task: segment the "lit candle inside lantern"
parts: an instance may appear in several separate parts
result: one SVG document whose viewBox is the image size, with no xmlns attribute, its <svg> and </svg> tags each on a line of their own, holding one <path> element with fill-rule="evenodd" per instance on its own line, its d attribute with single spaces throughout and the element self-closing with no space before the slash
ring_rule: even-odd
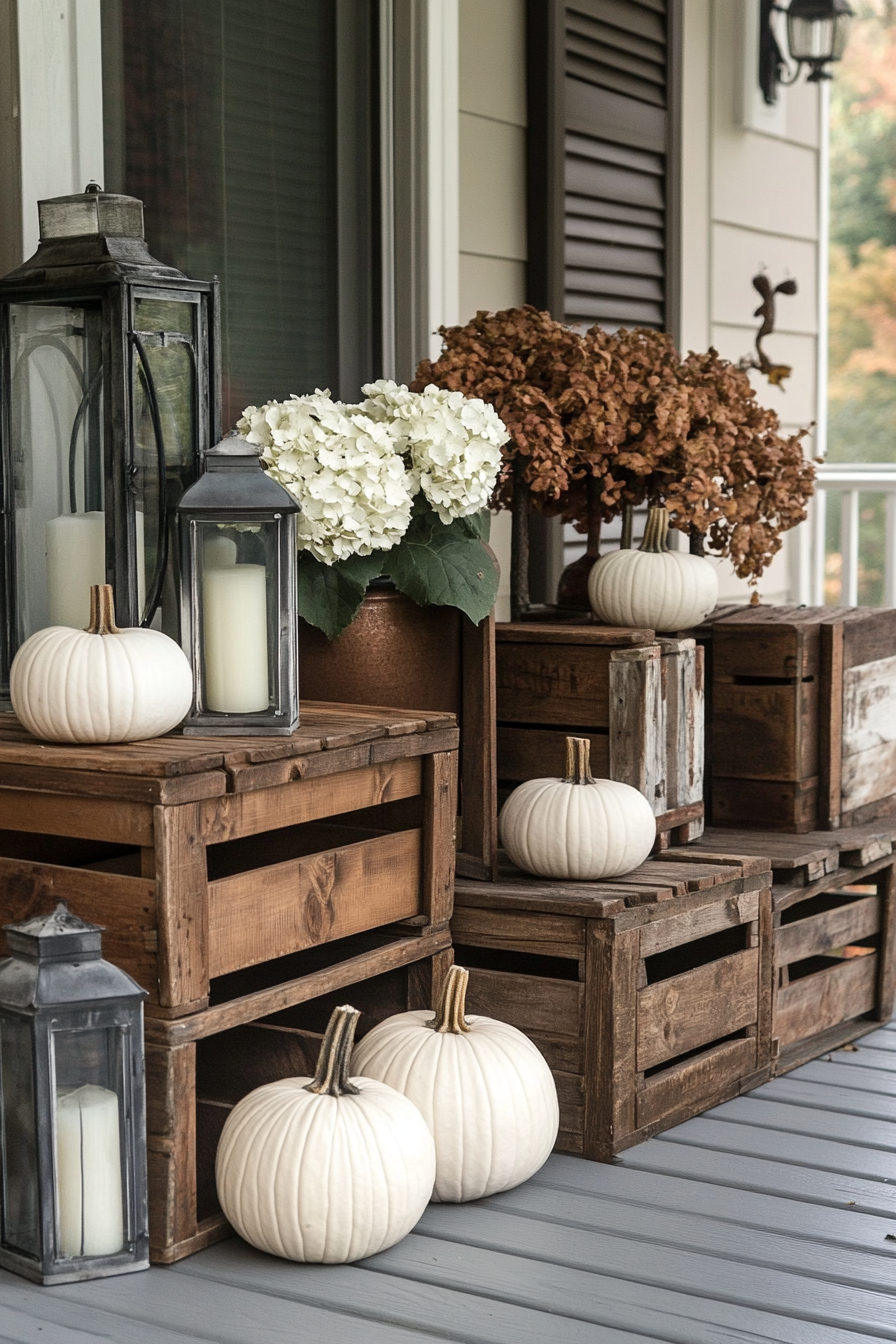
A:
<svg viewBox="0 0 896 1344">
<path fill-rule="evenodd" d="M 203 652 L 206 690 L 206 708 L 214 712 L 249 713 L 267 710 L 270 702 L 268 679 L 268 645 L 265 568 L 261 565 L 227 563 L 214 562 L 204 567 L 202 591 Z M 211 544 L 229 539 L 213 538 Z"/>
<path fill-rule="evenodd" d="M 110 1255 L 122 1251 L 124 1241 L 118 1096 L 113 1091 L 94 1085 L 86 1085 L 72 1090 L 58 1090 L 56 1097 L 56 1172 L 59 1237 L 58 1254 L 68 1257 Z"/>
<path fill-rule="evenodd" d="M 105 516 L 103 512 L 94 511 L 81 514 L 65 514 L 49 521 L 46 526 L 48 610 L 48 624 L 82 628 L 87 626 L 90 616 L 90 586 L 106 583 L 105 542 Z M 142 613 L 145 599 L 144 514 L 138 510 L 135 517 L 137 550 L 138 604 Z"/>
</svg>

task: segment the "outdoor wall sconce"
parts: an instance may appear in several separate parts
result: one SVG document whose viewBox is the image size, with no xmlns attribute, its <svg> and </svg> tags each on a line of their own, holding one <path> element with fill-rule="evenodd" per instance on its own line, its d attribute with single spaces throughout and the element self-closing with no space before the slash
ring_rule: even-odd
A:
<svg viewBox="0 0 896 1344">
<path fill-rule="evenodd" d="M 818 82 L 833 77 L 824 67 L 842 58 L 848 39 L 853 10 L 847 0 L 791 0 L 787 9 L 771 0 L 760 0 L 759 82 L 766 105 L 776 105 L 778 84 L 789 85 L 795 82 L 803 65 L 811 67 L 807 82 Z M 774 23 L 774 14 L 784 14 L 786 18 L 787 44 L 790 60 L 797 64 L 788 77 L 788 63 L 778 43 Z"/>
<path fill-rule="evenodd" d="M 263 471 L 256 446 L 232 432 L 205 455 L 205 473 L 184 494 L 178 506 L 181 538 L 181 643 L 194 669 L 194 701 L 183 730 L 186 735 L 288 735 L 298 723 L 296 517 L 301 509 L 289 492 Z"/>
<path fill-rule="evenodd" d="M 111 583 L 121 626 L 155 625 L 177 639 L 178 606 L 174 510 L 181 493 L 198 476 L 200 449 L 219 437 L 219 395 L 217 369 L 217 281 L 198 282 L 153 259 L 144 241 L 142 201 L 107 192 L 92 182 L 84 193 L 39 202 L 40 242 L 36 254 L 0 282 L 0 697 L 7 696 L 10 661 L 24 638 L 49 625 L 86 626 L 91 585 Z"/>
<path fill-rule="evenodd" d="M 0 1147 L 2 1151 L 2 1202 L 0 1206 L 0 1265 L 39 1283 L 67 1283 L 149 1268 L 143 1026 L 144 990 L 124 972 L 101 958 L 101 929 L 76 917 L 61 900 L 53 913 L 4 927 L 11 956 L 0 963 Z"/>
</svg>

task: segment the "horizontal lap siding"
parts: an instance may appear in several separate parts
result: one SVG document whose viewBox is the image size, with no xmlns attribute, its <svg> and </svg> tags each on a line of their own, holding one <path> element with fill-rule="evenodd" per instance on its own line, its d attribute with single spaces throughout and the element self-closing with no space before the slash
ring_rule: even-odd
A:
<svg viewBox="0 0 896 1344">
<path fill-rule="evenodd" d="M 564 59 L 565 140 L 564 257 L 565 319 L 572 323 L 615 327 L 639 325 L 665 327 L 666 69 L 665 0 L 642 4 L 632 0 L 577 0 L 565 6 Z"/>
</svg>

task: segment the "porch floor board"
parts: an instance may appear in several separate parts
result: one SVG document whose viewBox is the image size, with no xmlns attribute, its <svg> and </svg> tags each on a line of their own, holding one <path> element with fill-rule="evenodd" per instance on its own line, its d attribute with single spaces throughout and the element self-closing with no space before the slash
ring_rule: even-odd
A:
<svg viewBox="0 0 896 1344">
<path fill-rule="evenodd" d="M 354 1266 L 299 1266 L 258 1253 L 234 1237 L 173 1266 L 121 1278 L 41 1289 L 0 1270 L 0 1344 L 188 1344 L 188 1340 L 219 1344 L 430 1344 L 446 1340 L 478 1344 L 847 1344 L 896 1338 L 896 1025 L 888 1024 L 849 1047 L 804 1066 L 622 1155 L 612 1166 L 555 1155 L 527 1185 L 474 1205 L 431 1205 L 413 1234 L 397 1247 Z"/>
</svg>

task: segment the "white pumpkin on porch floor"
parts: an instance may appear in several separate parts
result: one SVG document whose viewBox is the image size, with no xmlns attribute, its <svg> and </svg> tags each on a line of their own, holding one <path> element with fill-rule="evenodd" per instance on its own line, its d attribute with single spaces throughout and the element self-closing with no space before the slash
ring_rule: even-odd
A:
<svg viewBox="0 0 896 1344">
<path fill-rule="evenodd" d="M 436 1149 L 436 1177 L 432 1199 L 437 1202 L 465 1202 L 513 1188 L 533 1175 L 545 1162 L 555 1143 L 559 1125 L 559 1111 L 555 1083 L 547 1063 L 534 1044 L 514 1026 L 490 1018 L 463 1014 L 469 972 L 455 965 L 449 971 L 435 1014 L 425 1009 L 395 1015 L 372 1029 L 356 1048 L 352 1067 L 401 1091 L 418 1107 L 433 1135 Z"/>
</svg>

